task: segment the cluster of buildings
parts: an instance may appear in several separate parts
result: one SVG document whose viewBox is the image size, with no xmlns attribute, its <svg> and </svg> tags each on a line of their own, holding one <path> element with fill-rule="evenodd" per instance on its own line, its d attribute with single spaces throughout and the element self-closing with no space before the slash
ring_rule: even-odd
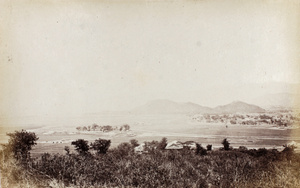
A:
<svg viewBox="0 0 300 188">
<path fill-rule="evenodd" d="M 260 125 L 267 124 L 281 126 L 287 127 L 288 126 L 300 125 L 300 118 L 296 116 L 293 116 L 293 114 L 288 112 L 284 113 L 273 113 L 269 112 L 271 113 L 262 113 L 240 114 L 202 114 L 194 115 L 191 117 L 194 122 L 215 123 L 231 124 L 250 125 Z"/>
<path fill-rule="evenodd" d="M 184 148 L 190 149 L 191 150 L 195 150 L 197 147 L 197 143 L 193 141 L 187 141 L 185 142 L 177 141 L 176 140 L 168 143 L 167 143 L 164 149 L 167 150 L 180 150 Z M 137 153 L 147 153 L 149 148 L 150 149 L 153 148 L 153 149 L 157 149 L 156 146 L 150 143 L 145 142 L 134 148 L 134 151 Z"/>
</svg>

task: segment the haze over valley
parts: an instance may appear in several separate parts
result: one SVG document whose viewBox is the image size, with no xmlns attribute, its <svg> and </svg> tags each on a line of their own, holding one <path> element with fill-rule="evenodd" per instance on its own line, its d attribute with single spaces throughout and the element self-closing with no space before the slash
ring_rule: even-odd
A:
<svg viewBox="0 0 300 188">
<path fill-rule="evenodd" d="M 1 69 L 0 122 L 1 142 L 7 141 L 6 132 L 23 129 L 36 132 L 40 138 L 38 148 L 48 148 L 53 144 L 67 144 L 71 141 L 80 137 L 88 139 L 103 137 L 112 139 L 112 145 L 135 138 L 142 142 L 148 140 L 165 136 L 173 140 L 196 140 L 207 143 L 218 144 L 224 137 L 233 138 L 232 142 L 254 146 L 280 146 L 284 143 L 297 138 L 300 78 L 299 67 L 300 58 L 299 53 L 298 5 L 264 2 L 251 2 L 188 1 L 133 3 L 114 3 L 103 1 L 95 2 L 44 4 L 40 2 L 32 3 L 19 2 L 0 7 L 1 26 L 0 49 L 2 53 L 0 63 Z M 116 129 L 126 124 L 130 125 L 130 131 L 121 131 Z M 91 132 L 93 126 L 99 128 Z M 113 130 L 108 132 L 102 130 Z"/>
</svg>

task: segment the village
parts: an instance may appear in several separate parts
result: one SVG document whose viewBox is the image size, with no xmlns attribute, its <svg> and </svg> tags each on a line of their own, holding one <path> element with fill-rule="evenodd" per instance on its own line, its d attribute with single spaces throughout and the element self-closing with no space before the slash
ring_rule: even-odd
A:
<svg viewBox="0 0 300 188">
<path fill-rule="evenodd" d="M 191 120 L 192 122 L 213 123 L 220 123 L 228 125 L 232 124 L 249 125 L 267 125 L 265 124 L 272 125 L 282 127 L 298 127 L 300 124 L 300 120 L 299 116 L 295 116 L 292 112 L 280 112 L 282 113 L 274 112 L 269 112 L 265 113 L 251 113 L 247 114 L 243 113 L 229 114 L 201 114 L 193 115 L 191 116 Z"/>
</svg>

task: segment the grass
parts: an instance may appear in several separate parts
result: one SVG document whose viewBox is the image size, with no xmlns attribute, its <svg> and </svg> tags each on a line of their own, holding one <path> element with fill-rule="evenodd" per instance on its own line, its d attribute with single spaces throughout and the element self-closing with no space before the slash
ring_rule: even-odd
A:
<svg viewBox="0 0 300 188">
<path fill-rule="evenodd" d="M 133 152 L 133 147 L 128 143 L 122 143 L 119 146 L 109 150 L 106 154 L 96 155 L 90 154 L 86 155 L 70 154 L 51 154 L 45 153 L 35 159 L 30 159 L 26 161 L 17 161 L 8 155 L 0 154 L 1 159 L 1 187 L 8 187 L 104 187 L 208 187 L 300 187 L 300 155 L 288 150 L 282 151 L 262 149 L 256 150 L 248 150 L 244 148 L 226 151 L 222 150 L 215 150 L 207 152 L 207 155 L 196 155 L 194 151 L 186 149 L 180 150 L 166 150 L 150 149 L 148 154 L 137 154 Z"/>
</svg>

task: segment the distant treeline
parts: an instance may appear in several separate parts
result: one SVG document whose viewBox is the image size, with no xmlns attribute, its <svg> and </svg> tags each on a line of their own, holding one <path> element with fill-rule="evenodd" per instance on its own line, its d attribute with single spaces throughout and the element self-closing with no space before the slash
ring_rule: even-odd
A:
<svg viewBox="0 0 300 188">
<path fill-rule="evenodd" d="M 296 124 L 300 122 L 300 118 L 296 116 L 294 116 L 290 113 L 286 113 L 278 114 L 274 113 L 270 113 L 268 114 L 223 114 L 225 115 L 214 114 L 194 115 L 192 118 L 193 121 L 203 122 L 210 123 L 219 123 L 249 125 L 256 125 L 267 124 L 281 126 L 290 126 L 294 124 Z"/>
<path fill-rule="evenodd" d="M 125 124 L 119 127 L 117 126 L 105 125 L 101 126 L 97 124 L 92 124 L 94 125 L 84 126 L 80 126 L 76 127 L 77 131 L 97 131 L 108 132 L 117 130 L 120 131 L 128 131 L 130 130 L 130 126 L 127 124 Z"/>
</svg>

